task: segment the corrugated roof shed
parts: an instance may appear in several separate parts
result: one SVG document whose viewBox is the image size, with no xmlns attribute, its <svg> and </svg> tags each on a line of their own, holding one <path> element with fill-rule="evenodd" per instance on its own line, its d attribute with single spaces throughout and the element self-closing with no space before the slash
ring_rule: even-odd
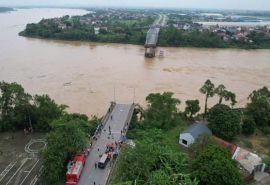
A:
<svg viewBox="0 0 270 185">
<path fill-rule="evenodd" d="M 212 134 L 211 130 L 209 129 L 205 123 L 201 122 L 196 122 L 198 123 L 195 123 L 189 126 L 188 128 L 181 132 L 181 134 L 188 133 L 190 133 L 193 137 L 195 140 L 198 136 L 199 135 L 204 132 L 211 134 Z"/>
</svg>

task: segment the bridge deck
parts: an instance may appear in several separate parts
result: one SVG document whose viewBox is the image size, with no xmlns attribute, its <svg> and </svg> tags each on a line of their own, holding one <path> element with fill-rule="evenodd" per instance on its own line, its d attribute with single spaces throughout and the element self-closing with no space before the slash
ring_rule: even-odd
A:
<svg viewBox="0 0 270 185">
<path fill-rule="evenodd" d="M 158 28 L 151 28 L 147 33 L 146 41 L 145 43 L 145 47 L 155 47 L 158 39 L 158 34 L 160 29 Z"/>
<path fill-rule="evenodd" d="M 105 168 L 106 169 L 101 169 L 97 167 L 96 170 L 94 164 L 98 162 L 100 158 L 99 155 L 101 152 L 105 152 L 106 146 L 106 144 L 117 141 L 121 138 L 121 130 L 123 130 L 123 128 L 126 122 L 132 105 L 130 104 L 116 104 L 111 114 L 114 117 L 111 119 L 109 119 L 104 127 L 106 130 L 106 132 L 102 131 L 100 137 L 92 148 L 92 150 L 86 161 L 86 163 L 78 185 L 87 185 L 94 184 L 94 181 L 97 185 L 100 184 L 104 185 L 111 169 L 110 168 L 109 162 Z M 111 129 L 111 133 L 114 135 L 114 139 L 110 136 L 109 140 L 107 137 L 109 133 L 109 125 Z M 98 147 L 100 148 L 98 152 Z"/>
</svg>

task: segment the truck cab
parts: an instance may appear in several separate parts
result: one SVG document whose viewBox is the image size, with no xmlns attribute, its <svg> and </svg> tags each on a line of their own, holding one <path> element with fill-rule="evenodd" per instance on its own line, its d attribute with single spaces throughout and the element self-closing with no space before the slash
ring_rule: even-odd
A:
<svg viewBox="0 0 270 185">
<path fill-rule="evenodd" d="M 83 170 L 83 166 L 85 165 L 85 155 L 83 154 L 76 154 L 72 162 L 70 162 L 68 166 L 68 170 L 66 174 L 66 180 L 67 178 L 66 185 L 77 185 L 78 182 Z"/>
</svg>

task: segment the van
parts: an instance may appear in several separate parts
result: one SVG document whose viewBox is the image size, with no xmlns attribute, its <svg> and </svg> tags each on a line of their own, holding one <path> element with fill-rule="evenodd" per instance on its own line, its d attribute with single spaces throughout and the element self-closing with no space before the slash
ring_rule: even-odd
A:
<svg viewBox="0 0 270 185">
<path fill-rule="evenodd" d="M 107 163 L 109 159 L 108 158 L 108 154 L 103 154 L 98 163 L 98 167 L 101 168 L 105 168 L 106 167 L 106 163 Z"/>
</svg>

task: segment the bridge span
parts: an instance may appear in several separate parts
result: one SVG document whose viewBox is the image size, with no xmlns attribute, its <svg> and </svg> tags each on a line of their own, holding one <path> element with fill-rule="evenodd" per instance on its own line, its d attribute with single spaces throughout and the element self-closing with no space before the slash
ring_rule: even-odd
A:
<svg viewBox="0 0 270 185">
<path fill-rule="evenodd" d="M 145 45 L 145 56 L 148 57 L 155 57 L 155 50 L 158 39 L 158 36 L 160 28 L 150 28 L 148 32 L 147 33 Z"/>
<path fill-rule="evenodd" d="M 111 163 L 113 163 L 114 159 L 110 160 L 104 169 L 95 168 L 95 163 L 98 164 L 100 158 L 100 154 L 105 153 L 106 148 L 106 144 L 114 143 L 117 141 L 121 140 L 122 136 L 122 131 L 124 135 L 128 128 L 128 124 L 130 124 L 131 118 L 133 114 L 136 104 L 122 103 L 114 103 L 109 109 L 104 118 L 103 127 L 98 132 L 98 139 L 93 141 L 93 145 L 91 148 L 90 154 L 88 155 L 83 172 L 79 181 L 77 185 L 92 185 L 94 184 L 99 185 L 103 185 L 108 184 L 110 177 L 112 168 Z"/>
</svg>

